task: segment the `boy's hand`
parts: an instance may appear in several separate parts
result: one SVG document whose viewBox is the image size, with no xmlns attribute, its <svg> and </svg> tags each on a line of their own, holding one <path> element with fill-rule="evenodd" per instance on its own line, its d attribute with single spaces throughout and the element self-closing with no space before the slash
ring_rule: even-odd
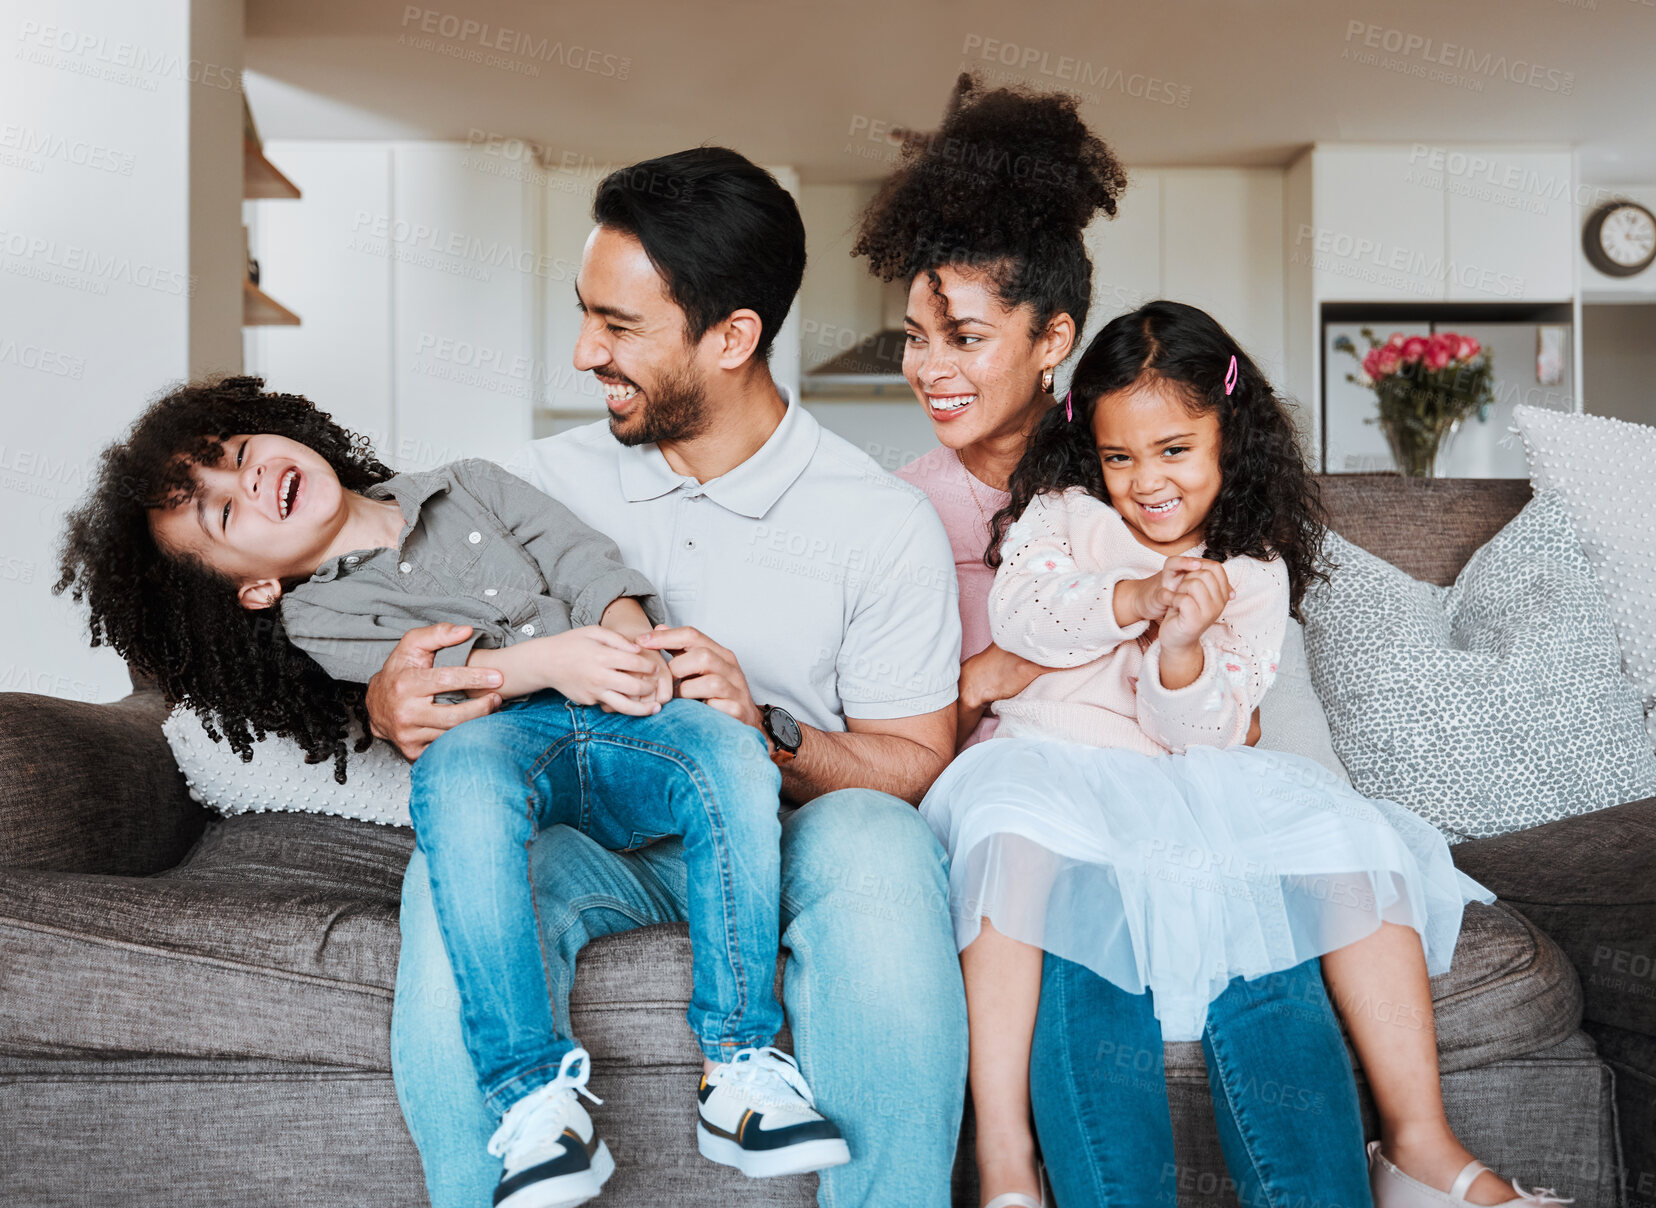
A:
<svg viewBox="0 0 1656 1208">
<path fill-rule="evenodd" d="M 551 686 L 576 703 L 584 705 L 600 705 L 610 711 L 645 717 L 659 711 L 664 700 L 660 694 L 660 677 L 667 669 L 658 654 L 641 649 L 634 641 L 600 625 L 588 625 L 548 638 L 543 657 L 547 660 L 547 679 Z"/>
<path fill-rule="evenodd" d="M 1183 573 L 1159 624 L 1159 637 L 1164 650 L 1192 649 L 1198 646 L 1202 634 L 1217 621 L 1234 594 L 1222 564 L 1210 560 L 1185 557 L 1177 560 L 1195 564 Z"/>
</svg>

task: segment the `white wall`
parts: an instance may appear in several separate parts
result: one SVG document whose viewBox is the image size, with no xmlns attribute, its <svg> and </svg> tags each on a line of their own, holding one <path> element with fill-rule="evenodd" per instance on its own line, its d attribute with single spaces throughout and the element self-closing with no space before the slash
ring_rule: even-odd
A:
<svg viewBox="0 0 1656 1208">
<path fill-rule="evenodd" d="M 467 144 L 420 142 L 362 143 L 267 141 L 265 154 L 303 190 L 301 200 L 262 202 L 249 209 L 263 290 L 301 316 L 301 326 L 256 328 L 248 338 L 248 364 L 275 388 L 304 394 L 348 426 L 367 435 L 386 462 L 400 469 L 425 468 L 464 456 L 507 459 L 531 434 L 534 326 L 540 295 L 563 269 L 542 251 L 538 209 L 525 182 L 480 159 Z"/>
<path fill-rule="evenodd" d="M 221 315 L 192 331 L 192 290 L 202 305 L 239 287 L 239 276 L 221 281 L 223 250 L 233 240 L 239 265 L 240 138 L 239 133 L 239 5 L 230 0 L 85 1 L 77 5 L 5 4 L 0 17 L 0 298 L 0 620 L 0 691 L 27 691 L 92 700 L 114 700 L 129 688 L 124 663 L 108 649 L 89 649 L 81 613 L 68 601 L 50 596 L 63 514 L 85 492 L 98 450 L 121 433 L 148 399 L 193 371 L 193 347 L 209 360 L 236 359 L 226 324 L 239 324 L 239 295 L 228 321 Z M 224 155 L 227 98 L 236 98 L 234 155 Z M 203 153 L 192 175 L 192 129 Z"/>
</svg>

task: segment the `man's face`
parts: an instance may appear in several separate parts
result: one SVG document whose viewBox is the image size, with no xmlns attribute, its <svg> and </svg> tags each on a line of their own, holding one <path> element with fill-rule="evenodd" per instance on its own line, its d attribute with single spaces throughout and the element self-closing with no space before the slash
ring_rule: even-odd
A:
<svg viewBox="0 0 1656 1208">
<path fill-rule="evenodd" d="M 703 432 L 708 424 L 705 389 L 708 367 L 701 363 L 702 346 L 687 342 L 685 317 L 636 236 L 599 225 L 588 238 L 575 288 L 583 322 L 572 360 L 577 370 L 592 371 L 605 391 L 612 434 L 625 445 L 688 440 Z"/>
</svg>

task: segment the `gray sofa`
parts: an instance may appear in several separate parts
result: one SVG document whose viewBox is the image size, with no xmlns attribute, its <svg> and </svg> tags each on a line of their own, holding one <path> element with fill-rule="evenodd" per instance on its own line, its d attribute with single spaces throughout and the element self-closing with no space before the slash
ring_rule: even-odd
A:
<svg viewBox="0 0 1656 1208">
<path fill-rule="evenodd" d="M 115 705 L 96 705 L 22 694 L 0 694 L 0 1202 L 20 1205 L 241 1206 L 282 1205 L 418 1206 L 426 1203 L 418 1159 L 401 1118 L 389 1069 L 388 1027 L 398 943 L 398 884 L 412 844 L 408 832 L 307 814 L 210 816 L 190 800 L 159 729 L 166 709 L 153 692 L 138 691 Z M 1554 1183 L 1585 1207 L 1656 1202 L 1656 799 L 1455 848 L 1456 861 L 1504 900 L 1469 909 L 1452 971 L 1433 982 L 1445 1091 L 1451 1118 L 1473 1151 L 1524 1181 Z M 682 1018 L 689 991 L 689 945 L 683 927 L 656 927 L 596 942 L 582 959 L 574 1023 L 602 1069 L 605 1105 L 594 1113 L 620 1164 L 603 1202 L 636 1206 L 812 1204 L 814 1178 L 753 1182 L 695 1157 L 689 1092 L 699 1061 Z M 1420 482 L 1370 476 L 1325 480 L 1336 528 L 1419 577 L 1443 582 L 1528 499 L 1527 483 L 1492 480 Z M 1168 1175 L 1183 1205 L 1231 1205 L 1198 1045 L 1170 1045 L 1166 1060 L 1180 1161 Z M 956 1168 L 956 1203 L 976 1205 L 967 1143 Z M 631 1159 L 644 1152 L 677 1156 L 648 1168 Z"/>
</svg>

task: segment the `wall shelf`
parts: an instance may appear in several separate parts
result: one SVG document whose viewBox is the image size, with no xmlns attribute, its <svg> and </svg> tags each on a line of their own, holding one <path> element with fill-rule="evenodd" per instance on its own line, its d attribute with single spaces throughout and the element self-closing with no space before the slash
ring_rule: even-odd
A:
<svg viewBox="0 0 1656 1208">
<path fill-rule="evenodd" d="M 243 198 L 251 200 L 274 199 L 299 199 L 302 191 L 265 157 L 260 146 L 251 139 L 244 139 L 244 187 Z"/>
<path fill-rule="evenodd" d="M 301 326 L 300 317 L 264 293 L 250 281 L 244 280 L 242 292 L 243 300 L 243 326 Z"/>
</svg>

